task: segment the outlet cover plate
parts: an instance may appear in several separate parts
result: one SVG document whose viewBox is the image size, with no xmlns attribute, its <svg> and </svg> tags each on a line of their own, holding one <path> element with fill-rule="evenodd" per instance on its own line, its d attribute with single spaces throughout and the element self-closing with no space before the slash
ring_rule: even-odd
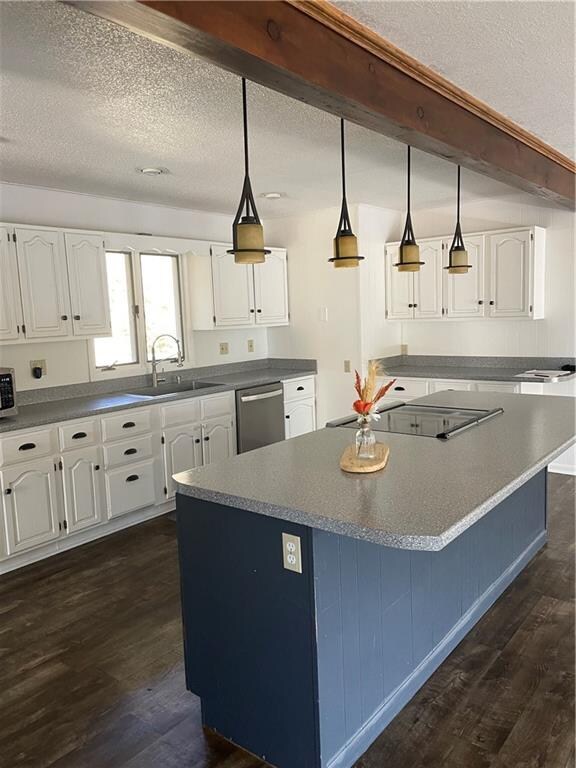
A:
<svg viewBox="0 0 576 768">
<path fill-rule="evenodd" d="M 220 354 L 223 355 L 229 354 L 229 344 L 226 342 L 222 342 L 219 344 Z"/>
<path fill-rule="evenodd" d="M 283 558 L 283 564 L 285 569 L 291 571 L 302 574 L 301 542 L 300 537 L 282 532 Z"/>
</svg>

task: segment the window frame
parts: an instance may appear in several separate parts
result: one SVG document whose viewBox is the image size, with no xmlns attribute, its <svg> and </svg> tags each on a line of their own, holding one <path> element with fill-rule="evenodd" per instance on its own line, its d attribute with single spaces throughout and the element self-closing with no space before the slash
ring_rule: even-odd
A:
<svg viewBox="0 0 576 768">
<path fill-rule="evenodd" d="M 131 364 L 119 364 L 111 370 L 106 370 L 96 365 L 94 339 L 87 340 L 88 350 L 89 376 L 90 381 L 96 381 L 145 375 L 152 372 L 152 364 L 147 359 L 147 352 L 144 298 L 141 265 L 141 254 L 172 256 L 176 259 L 176 273 L 178 280 L 179 315 L 182 355 L 188 366 L 193 366 L 191 351 L 192 346 L 186 323 L 189 316 L 187 304 L 187 296 L 183 281 L 185 271 L 182 264 L 186 254 L 192 251 L 192 242 L 175 238 L 167 238 L 144 235 L 129 235 L 118 233 L 105 236 L 105 252 L 112 251 L 126 253 L 130 258 L 134 320 L 138 362 Z M 158 361 L 164 371 L 179 370 L 175 359 Z"/>
</svg>

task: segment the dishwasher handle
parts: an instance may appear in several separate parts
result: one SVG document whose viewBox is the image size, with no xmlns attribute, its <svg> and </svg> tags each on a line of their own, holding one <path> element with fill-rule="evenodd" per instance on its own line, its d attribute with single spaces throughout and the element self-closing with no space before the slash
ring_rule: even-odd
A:
<svg viewBox="0 0 576 768">
<path fill-rule="evenodd" d="M 241 396 L 239 400 L 243 403 L 267 399 L 283 395 L 283 389 L 252 395 Z"/>
</svg>

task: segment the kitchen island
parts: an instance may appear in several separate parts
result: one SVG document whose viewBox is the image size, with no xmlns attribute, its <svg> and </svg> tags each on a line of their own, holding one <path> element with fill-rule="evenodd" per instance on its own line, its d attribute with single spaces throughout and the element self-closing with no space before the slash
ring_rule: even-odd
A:
<svg viewBox="0 0 576 768">
<path fill-rule="evenodd" d="M 417 401 L 442 406 L 504 409 L 504 413 L 447 441 L 413 435 L 378 434 L 391 447 L 388 468 L 373 476 L 346 475 L 338 467 L 339 457 L 354 435 L 349 429 L 327 429 L 239 456 L 229 461 L 176 476 L 187 687 L 201 698 L 204 725 L 280 768 L 334 768 L 352 765 L 546 542 L 546 465 L 574 442 L 574 399 L 466 392 L 442 392 Z"/>
</svg>

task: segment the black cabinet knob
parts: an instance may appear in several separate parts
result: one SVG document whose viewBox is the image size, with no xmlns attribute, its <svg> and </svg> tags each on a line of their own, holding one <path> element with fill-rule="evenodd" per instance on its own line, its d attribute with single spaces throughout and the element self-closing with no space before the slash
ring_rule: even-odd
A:
<svg viewBox="0 0 576 768">
<path fill-rule="evenodd" d="M 494 300 L 490 300 L 489 303 L 490 305 L 494 305 L 495 303 L 495 301 Z"/>
<path fill-rule="evenodd" d="M 96 464 L 98 465 L 95 465 L 94 469 L 96 470 L 94 471 L 99 471 L 100 469 L 100 465 Z"/>
<path fill-rule="evenodd" d="M 61 319 L 64 321 L 68 320 L 68 316 L 64 314 L 64 315 L 61 316 Z"/>
<path fill-rule="evenodd" d="M 409 308 L 413 308 L 414 305 L 410 303 L 408 305 Z"/>
<path fill-rule="evenodd" d="M 209 439 L 209 436 L 205 436 L 204 439 L 204 441 L 209 441 L 210 437 Z"/>
<path fill-rule="evenodd" d="M 257 309 L 257 313 L 261 313 L 263 311 L 261 309 Z"/>
<path fill-rule="evenodd" d="M 416 303 L 412 305 L 414 306 L 412 307 L 417 308 L 418 306 L 418 304 Z"/>
<path fill-rule="evenodd" d="M 195 441 L 196 444 L 198 444 L 202 441 L 198 438 L 196 438 Z"/>
<path fill-rule="evenodd" d="M 250 313 L 255 313 L 255 310 L 254 309 L 250 309 Z"/>
<path fill-rule="evenodd" d="M 81 318 L 81 316 L 79 315 L 74 315 L 74 320 L 80 320 Z"/>
<path fill-rule="evenodd" d="M 286 419 L 290 419 L 290 415 L 288 414 L 286 415 L 285 416 Z"/>
<path fill-rule="evenodd" d="M 6 496 L 7 495 L 11 495 L 12 494 L 12 490 L 11 488 L 7 488 L 5 491 Z"/>
<path fill-rule="evenodd" d="M 478 303 L 479 305 L 483 305 L 484 303 L 484 301 L 483 300 L 479 300 Z"/>
</svg>

